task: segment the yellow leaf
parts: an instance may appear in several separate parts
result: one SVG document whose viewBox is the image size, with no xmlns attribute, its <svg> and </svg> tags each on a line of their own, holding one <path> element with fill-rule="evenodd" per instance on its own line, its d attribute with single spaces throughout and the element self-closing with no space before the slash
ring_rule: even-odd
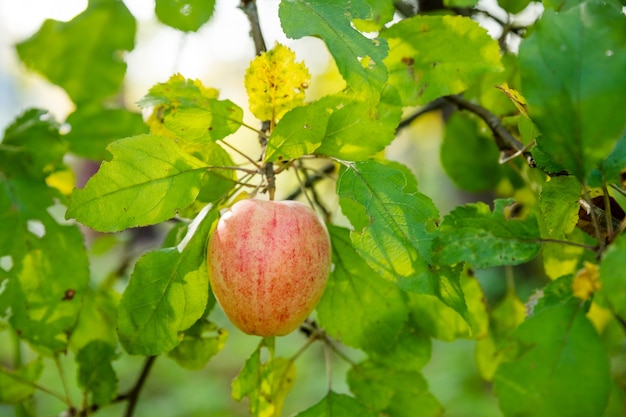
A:
<svg viewBox="0 0 626 417">
<path fill-rule="evenodd" d="M 277 43 L 273 49 L 262 54 L 253 60 L 246 72 L 244 80 L 249 99 L 250 110 L 260 120 L 268 120 L 273 124 L 292 108 L 302 105 L 305 97 L 305 89 L 309 87 L 310 75 L 307 67 L 301 62 L 295 63 L 295 53 L 285 46 Z"/>
<path fill-rule="evenodd" d="M 529 118 L 527 110 L 527 103 L 524 97 L 516 90 L 509 87 L 507 83 L 502 84 L 496 87 L 506 94 L 520 112 L 520 113 Z"/>
<path fill-rule="evenodd" d="M 56 171 L 48 176 L 45 180 L 46 184 L 51 187 L 55 188 L 68 197 L 72 192 L 76 184 L 76 179 L 73 171 L 69 169 L 63 169 L 65 170 Z"/>
<path fill-rule="evenodd" d="M 601 288 L 601 284 L 599 280 L 599 269 L 598 265 L 588 262 L 584 262 L 584 268 L 577 272 L 572 283 L 573 295 L 583 300 L 589 299 L 592 294 Z"/>
</svg>

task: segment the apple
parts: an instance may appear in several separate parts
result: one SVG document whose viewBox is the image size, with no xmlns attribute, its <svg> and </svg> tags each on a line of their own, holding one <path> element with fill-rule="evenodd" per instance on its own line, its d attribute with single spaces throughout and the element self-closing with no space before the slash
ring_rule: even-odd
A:
<svg viewBox="0 0 626 417">
<path fill-rule="evenodd" d="M 207 251 L 209 278 L 213 292 L 219 304 L 232 323 L 247 334 L 262 336 L 286 335 L 298 327 L 316 306 L 324 290 L 331 267 L 331 247 L 328 232 L 324 224 L 310 207 L 302 203 L 291 201 L 270 201 L 247 199 L 235 203 L 220 219 L 210 239 Z"/>
</svg>

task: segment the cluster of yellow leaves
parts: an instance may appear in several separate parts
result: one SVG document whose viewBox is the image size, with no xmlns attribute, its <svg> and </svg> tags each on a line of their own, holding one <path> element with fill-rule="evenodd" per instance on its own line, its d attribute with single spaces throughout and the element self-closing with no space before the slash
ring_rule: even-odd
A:
<svg viewBox="0 0 626 417">
<path fill-rule="evenodd" d="M 263 121 L 269 121 L 272 125 L 288 111 L 303 104 L 305 97 L 305 91 L 310 81 L 310 74 L 303 62 L 296 63 L 294 52 L 284 45 L 277 43 L 274 48 L 256 57 L 251 63 L 246 72 L 244 80 L 249 99 L 249 107 L 254 116 Z"/>
</svg>

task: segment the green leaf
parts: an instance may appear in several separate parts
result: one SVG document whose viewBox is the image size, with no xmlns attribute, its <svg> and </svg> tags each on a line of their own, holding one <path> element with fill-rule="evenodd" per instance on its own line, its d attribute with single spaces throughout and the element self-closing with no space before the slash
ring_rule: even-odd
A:
<svg viewBox="0 0 626 417">
<path fill-rule="evenodd" d="M 317 307 L 318 320 L 327 333 L 347 345 L 369 351 L 385 352 L 397 339 L 408 317 L 408 311 L 401 290 L 391 282 L 382 279 L 361 259 L 352 246 L 348 230 L 332 225 L 328 226 L 332 244 L 334 268 L 329 279 L 324 293 Z"/>
<path fill-rule="evenodd" d="M 527 313 L 531 316 L 539 313 L 543 310 L 559 305 L 574 304 L 580 304 L 580 300 L 574 297 L 573 291 L 574 275 L 570 274 L 561 277 L 545 285 L 537 295 L 536 293 L 528 304 L 530 311 Z"/>
<path fill-rule="evenodd" d="M 329 96 L 319 100 L 331 114 L 329 118 L 322 144 L 317 149 L 315 153 L 352 161 L 368 159 L 373 157 L 391 143 L 395 137 L 397 127 L 402 113 L 400 108 L 382 103 L 374 105 L 368 102 L 349 98 L 342 94 Z"/>
<path fill-rule="evenodd" d="M 217 100 L 219 93 L 216 89 L 206 87 L 198 80 L 186 79 L 179 74 L 175 74 L 166 83 L 159 83 L 152 87 L 147 95 L 142 98 L 138 103 L 140 107 L 147 108 L 152 107 L 152 114 L 148 121 L 152 134 L 176 139 L 185 150 L 188 145 L 193 150 L 194 146 L 209 141 L 215 141 L 223 138 L 233 133 L 241 126 L 243 117 L 243 110 L 238 106 L 229 100 Z"/>
<path fill-rule="evenodd" d="M 511 14 L 515 14 L 519 13 L 527 7 L 531 0 L 498 0 L 498 5 L 509 13 Z"/>
<path fill-rule="evenodd" d="M 480 202 L 458 207 L 445 216 L 437 234 L 434 249 L 434 255 L 439 263 L 450 265 L 465 261 L 477 268 L 486 268 L 501 265 L 514 265 L 524 263 L 535 257 L 540 250 L 539 231 L 536 219 L 530 215 L 525 219 L 506 219 L 505 208 L 513 202 L 509 200 L 496 200 L 493 214 L 485 203 Z"/>
<path fill-rule="evenodd" d="M 585 2 L 560 14 L 547 10 L 531 35 L 521 43 L 519 54 L 520 72 L 522 76 L 523 93 L 527 100 L 530 116 L 543 134 L 536 141 L 556 162 L 583 181 L 588 175 L 609 153 L 626 126 L 626 118 L 615 116 L 615 110 L 623 108 L 623 98 L 626 94 L 626 81 L 622 70 L 626 65 L 626 19 L 621 11 L 611 5 L 598 2 Z"/>
<path fill-rule="evenodd" d="M 368 19 L 371 15 L 371 9 L 365 0 L 357 0 L 347 3 L 343 1 L 311 0 L 288 0 L 280 2 L 279 15 L 284 33 L 290 38 L 297 39 L 307 36 L 313 36 L 322 38 L 333 57 L 341 74 L 349 87 L 358 93 L 365 92 L 376 95 L 380 92 L 387 77 L 387 70 L 382 62 L 387 53 L 387 43 L 380 39 L 369 39 L 353 28 L 350 23 L 354 19 Z"/>
<path fill-rule="evenodd" d="M 607 300 L 613 312 L 619 316 L 622 320 L 626 320 L 626 283 L 623 278 L 624 264 L 624 260 L 626 256 L 626 235 L 622 234 L 614 240 L 604 253 L 600 266 L 600 279 L 602 287 L 600 291 Z"/>
<path fill-rule="evenodd" d="M 215 0 L 156 0 L 155 12 L 158 19 L 163 23 L 184 32 L 195 32 L 212 17 L 215 7 Z"/>
<path fill-rule="evenodd" d="M 118 321 L 118 334 L 123 347 L 129 354 L 154 355 L 171 350 L 180 343 L 182 337 L 179 333 L 189 328 L 203 315 L 207 303 L 209 290 L 206 266 L 206 244 L 211 228 L 217 217 L 217 209 L 208 212 L 200 222 L 192 237 L 184 248 L 166 248 L 146 253 L 137 261 L 128 286 L 125 290 L 120 302 Z"/>
<path fill-rule="evenodd" d="M 37 71 L 53 83 L 63 88 L 75 103 L 100 101 L 113 95 L 120 90 L 126 70 L 126 64 L 122 58 L 122 52 L 133 50 L 135 41 L 136 22 L 122 1 L 92 0 L 85 11 L 67 23 L 48 19 L 43 23 L 38 32 L 30 38 L 16 46 L 20 59 L 31 69 Z"/>
<path fill-rule="evenodd" d="M 387 369 L 368 360 L 350 369 L 347 378 L 350 389 L 358 400 L 369 406 L 374 410 L 391 416 L 404 417 L 413 417 L 417 415 L 426 417 L 433 416 L 439 416 L 443 411 L 441 406 L 428 389 L 427 382 L 420 373 L 404 370 Z"/>
<path fill-rule="evenodd" d="M 367 18 L 359 19 L 354 19 L 353 22 L 354 26 L 361 32 L 375 32 L 379 31 L 389 22 L 394 18 L 395 9 L 393 0 L 365 0 L 371 9 L 371 14 Z"/>
<path fill-rule="evenodd" d="M 280 416 L 283 404 L 294 383 L 296 370 L 294 363 L 283 358 L 274 357 L 274 338 L 263 338 L 257 348 L 246 361 L 242 370 L 232 383 L 232 396 L 235 400 L 240 401 L 247 396 L 249 401 L 250 416 Z M 265 362 L 261 362 L 261 351 L 264 347 L 269 353 L 269 359 Z"/>
<path fill-rule="evenodd" d="M 184 332 L 183 340 L 167 355 L 173 359 L 182 367 L 191 370 L 199 370 L 204 368 L 211 358 L 222 350 L 228 337 L 228 333 L 226 329 L 219 328 L 214 324 L 202 318 Z"/>
<path fill-rule="evenodd" d="M 112 346 L 116 346 L 118 342 L 116 330 L 119 299 L 118 293 L 111 290 L 106 290 L 103 288 L 95 289 L 87 288 L 84 294 L 83 305 L 79 315 L 77 323 L 70 340 L 70 347 L 75 353 L 92 342 L 97 341 L 104 342 Z"/>
<path fill-rule="evenodd" d="M 397 163 L 387 162 L 366 161 L 354 163 L 343 169 L 336 186 L 342 211 L 349 219 L 354 229 L 351 233 L 351 239 L 355 249 L 371 268 L 386 279 L 398 283 L 401 288 L 419 292 L 434 293 L 436 278 L 430 269 L 427 261 L 430 255 L 431 233 L 438 218 L 438 211 L 430 199 L 417 191 L 416 180 L 407 168 Z"/>
<path fill-rule="evenodd" d="M 107 148 L 113 155 L 111 162 L 104 162 L 97 173 L 89 180 L 83 189 L 74 190 L 66 217 L 73 218 L 95 230 L 111 232 L 133 227 L 155 224 L 173 217 L 177 211 L 191 204 L 197 198 L 207 165 L 184 152 L 170 139 L 151 135 L 141 135 L 116 141 Z"/>
<path fill-rule="evenodd" d="M 470 337 L 470 329 L 468 324 L 462 316 L 435 296 L 430 295 L 410 293 L 408 303 L 412 322 L 415 327 L 419 329 L 420 333 L 426 334 L 434 338 L 450 342 L 462 337 Z"/>
<path fill-rule="evenodd" d="M 325 134 L 330 114 L 323 101 L 319 101 L 310 104 L 292 109 L 283 116 L 272 132 L 267 144 L 265 156 L 265 160 L 270 162 L 285 161 L 297 158 L 304 155 L 311 154 L 319 147 Z"/>
<path fill-rule="evenodd" d="M 381 36 L 388 41 L 390 52 L 384 62 L 389 70 L 389 83 L 394 89 L 403 105 L 425 104 L 438 97 L 459 93 L 476 83 L 485 75 L 495 71 L 501 71 L 500 50 L 496 41 L 488 35 L 486 30 L 469 18 L 458 16 L 416 16 L 401 21 L 381 32 Z"/>
<path fill-rule="evenodd" d="M 397 339 L 392 340 L 390 339 L 384 348 L 368 352 L 368 356 L 371 361 L 382 367 L 389 369 L 394 369 L 400 371 L 419 371 L 431 360 L 432 344 L 430 337 L 417 329 L 412 323 L 407 323 L 401 331 Z"/>
<path fill-rule="evenodd" d="M 28 341 L 32 347 L 45 354 L 63 351 L 67 348 L 67 342 L 76 324 L 76 318 L 81 308 L 83 296 L 89 277 L 88 262 L 83 243 L 83 236 L 77 227 L 59 225 L 47 210 L 53 203 L 54 192 L 43 184 L 29 179 L 0 182 L 0 211 L 4 220 L 10 221 L 10 225 L 0 224 L 0 237 L 8 231 L 12 233 L 10 241 L 0 242 L 0 256 L 8 256 L 11 264 L 9 269 L 0 269 L 0 278 L 4 275 L 8 277 L 8 283 L 4 291 L 0 291 L 0 311 L 4 314 L 9 307 L 11 325 L 24 341 Z"/>
<path fill-rule="evenodd" d="M 330 391 L 322 400 L 310 408 L 297 414 L 297 417 L 352 417 L 356 416 L 363 417 L 375 417 L 379 415 L 371 411 L 354 398 L 344 394 L 338 394 L 332 391 Z"/>
<path fill-rule="evenodd" d="M 499 150 L 492 139 L 480 133 L 478 124 L 475 119 L 465 116 L 461 113 L 454 113 L 446 123 L 445 133 L 441 147 L 440 157 L 442 165 L 448 175 L 459 188 L 471 192 L 479 192 L 493 189 L 498 183 L 502 177 L 502 167 L 499 163 Z"/>
<path fill-rule="evenodd" d="M 533 415 L 538 417 L 559 416 L 598 416 L 602 414 L 607 404 L 611 385 L 608 358 L 602 342 L 594 328 L 585 316 L 585 312 L 578 306 L 560 305 L 543 310 L 524 322 L 514 334 L 514 342 L 508 349 L 515 349 L 517 356 L 513 361 L 502 363 L 495 374 L 495 391 L 500 401 L 500 406 L 505 416 Z"/>
<path fill-rule="evenodd" d="M 147 129 L 141 115 L 121 108 L 105 108 L 98 105 L 91 106 L 81 106 L 69 116 L 66 121 L 71 127 L 70 132 L 64 137 L 69 143 L 70 151 L 76 155 L 95 160 L 110 159 L 110 154 L 106 149 L 110 143 L 121 138 L 146 133 Z"/>
<path fill-rule="evenodd" d="M 492 381 L 495 373 L 499 365 L 506 356 L 507 352 L 502 350 L 502 345 L 505 340 L 526 318 L 526 307 L 519 299 L 514 290 L 508 290 L 504 297 L 490 312 L 489 334 L 485 337 L 477 340 L 475 357 L 478 369 L 482 377 L 487 381 Z"/>
<path fill-rule="evenodd" d="M 151 88 L 148 93 L 140 100 L 136 103 L 142 108 L 163 106 L 167 109 L 176 109 L 180 107 L 189 107 L 200 106 L 204 104 L 210 99 L 218 99 L 219 93 L 217 89 L 204 87 L 201 81 L 188 79 L 179 74 L 175 74 L 170 77 L 167 82 L 162 83 L 158 83 Z"/>
<path fill-rule="evenodd" d="M 117 358 L 117 354 L 115 350 L 115 346 L 101 341 L 93 341 L 77 352 L 76 359 L 78 366 L 78 384 L 87 392 L 91 394 L 91 403 L 100 406 L 108 404 L 115 398 L 117 391 L 117 376 L 112 366 L 111 362 Z"/>
<path fill-rule="evenodd" d="M 547 237 L 562 239 L 574 229 L 578 220 L 578 214 L 580 207 L 579 201 L 581 193 L 581 186 L 578 180 L 572 176 L 560 176 L 552 178 L 542 187 L 539 198 L 540 206 L 547 234 Z"/>
<path fill-rule="evenodd" d="M 35 391 L 35 387 L 32 384 L 36 382 L 41 376 L 44 366 L 42 359 L 36 359 L 16 370 L 8 370 L 0 365 L 0 403 L 17 404 L 21 403 L 29 399 Z"/>
<path fill-rule="evenodd" d="M 225 169 L 211 168 L 203 178 L 200 192 L 198 195 L 198 201 L 206 203 L 214 202 L 224 197 L 228 191 L 235 186 L 237 179 L 235 170 L 231 169 Z M 209 142 L 197 147 L 198 152 L 194 152 L 191 154 L 211 167 L 223 166 L 221 167 L 232 167 L 236 165 L 227 151 L 217 144 L 212 142 Z"/>
<path fill-rule="evenodd" d="M 62 164 L 63 156 L 67 148 L 67 144 L 60 136 L 58 131 L 59 125 L 48 111 L 37 109 L 31 109 L 26 111 L 21 115 L 6 129 L 3 139 L 0 143 L 0 171 L 8 177 L 24 176 L 38 179 L 42 179 L 55 170 L 56 167 Z"/>
<path fill-rule="evenodd" d="M 621 178 L 622 173 L 626 171 L 626 129 L 615 144 L 612 151 L 602 163 L 600 169 L 592 171 L 587 183 L 591 187 L 601 187 L 604 182 L 610 184 L 616 184 L 620 185 L 623 182 Z"/>
</svg>

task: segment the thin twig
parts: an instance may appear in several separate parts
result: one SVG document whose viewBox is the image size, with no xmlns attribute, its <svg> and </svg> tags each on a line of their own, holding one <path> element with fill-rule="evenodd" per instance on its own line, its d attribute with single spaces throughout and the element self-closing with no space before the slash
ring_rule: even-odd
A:
<svg viewBox="0 0 626 417">
<path fill-rule="evenodd" d="M 461 109 L 467 110 L 475 114 L 485 122 L 491 130 L 497 145 L 501 152 L 508 154 L 522 151 L 528 162 L 529 166 L 534 167 L 536 166 L 533 158 L 530 152 L 524 151 L 524 145 L 511 134 L 502 124 L 498 117 L 485 108 L 464 98 L 459 95 L 452 95 L 445 98 L 455 104 Z"/>
<path fill-rule="evenodd" d="M 285 198 L 287 200 L 293 200 L 297 198 L 302 192 L 303 187 L 305 189 L 313 187 L 316 183 L 325 178 L 327 178 L 327 176 L 335 171 L 335 166 L 332 162 L 322 168 L 322 170 L 312 175 L 307 175 L 302 184 L 302 186 L 300 186 Z"/>
<path fill-rule="evenodd" d="M 256 55 L 260 55 L 267 50 L 260 26 L 258 11 L 255 0 L 242 0 L 240 4 L 240 8 L 244 11 L 249 21 L 251 27 L 250 34 L 254 42 L 255 46 Z"/>
<path fill-rule="evenodd" d="M 232 145 L 225 141 L 225 140 L 221 139 L 220 142 L 238 154 L 243 157 L 248 161 L 254 166 L 260 169 L 260 165 L 255 161 L 247 155 Z"/>
<path fill-rule="evenodd" d="M 151 369 L 157 356 L 148 356 L 145 361 L 139 377 L 136 383 L 132 389 L 126 395 L 119 397 L 128 400 L 128 405 L 124 417 L 132 417 L 137 403 L 140 392 L 143 387 Z"/>
</svg>

